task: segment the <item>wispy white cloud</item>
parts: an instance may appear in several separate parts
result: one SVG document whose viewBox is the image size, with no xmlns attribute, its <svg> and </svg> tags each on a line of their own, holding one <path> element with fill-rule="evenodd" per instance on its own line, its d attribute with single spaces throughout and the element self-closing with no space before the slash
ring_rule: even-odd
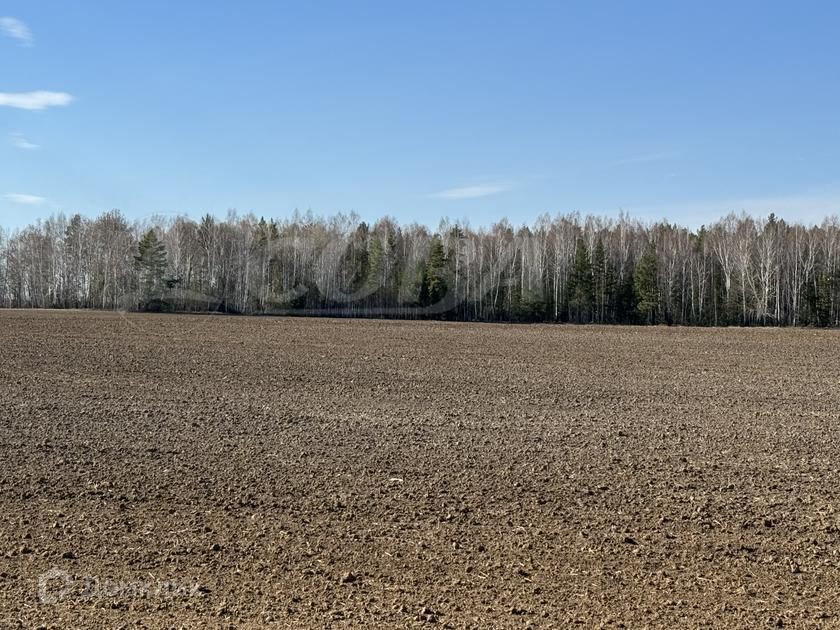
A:
<svg viewBox="0 0 840 630">
<path fill-rule="evenodd" d="M 512 190 L 513 186 L 509 184 L 497 183 L 487 183 L 453 188 L 441 191 L 430 195 L 429 197 L 453 200 L 457 200 L 479 198 L 494 195 Z"/>
<path fill-rule="evenodd" d="M 11 136 L 11 141 L 12 145 L 20 149 L 27 150 L 36 150 L 41 146 L 32 142 L 25 138 L 22 134 L 18 133 L 12 133 Z"/>
<path fill-rule="evenodd" d="M 663 152 L 644 154 L 626 157 L 615 161 L 611 164 L 615 166 L 632 165 L 672 160 L 678 157 L 678 153 L 671 151 Z"/>
<path fill-rule="evenodd" d="M 0 32 L 6 36 L 17 40 L 26 45 L 32 45 L 33 41 L 33 36 L 28 26 L 20 20 L 12 17 L 0 17 Z"/>
<path fill-rule="evenodd" d="M 3 198 L 14 203 L 26 205 L 37 206 L 41 205 L 47 200 L 43 197 L 29 194 L 19 193 L 8 193 L 3 196 Z"/>
<path fill-rule="evenodd" d="M 22 93 L 0 93 L 0 106 L 4 106 L 33 111 L 43 110 L 49 107 L 58 106 L 65 106 L 71 103 L 73 99 L 72 95 L 62 92 L 40 91 Z"/>
</svg>

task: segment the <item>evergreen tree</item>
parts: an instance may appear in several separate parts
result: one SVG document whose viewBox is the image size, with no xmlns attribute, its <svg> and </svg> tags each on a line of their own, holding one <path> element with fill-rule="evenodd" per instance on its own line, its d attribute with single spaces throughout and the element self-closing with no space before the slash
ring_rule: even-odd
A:
<svg viewBox="0 0 840 630">
<path fill-rule="evenodd" d="M 356 293 L 363 290 L 367 285 L 369 277 L 369 260 L 367 244 L 369 236 L 369 229 L 367 223 L 363 222 L 356 228 L 355 237 L 349 248 L 349 253 L 351 260 L 351 267 L 352 275 L 350 291 Z"/>
<path fill-rule="evenodd" d="M 383 286 L 383 272 L 385 265 L 385 254 L 381 240 L 375 232 L 369 240 L 367 251 L 367 284 L 369 289 L 374 291 Z"/>
<path fill-rule="evenodd" d="M 654 243 L 649 242 L 635 269 L 634 276 L 634 285 L 636 301 L 636 308 L 639 315 L 649 324 L 655 323 L 659 301 L 657 270 L 658 260 Z"/>
<path fill-rule="evenodd" d="M 138 253 L 134 258 L 138 276 L 140 295 L 140 308 L 146 309 L 160 306 L 160 301 L 163 295 L 164 289 L 167 285 L 164 278 L 167 266 L 167 256 L 164 244 L 159 240 L 154 230 L 150 229 L 143 236 L 138 244 Z"/>
<path fill-rule="evenodd" d="M 588 249 L 583 239 L 578 238 L 576 244 L 573 271 L 570 287 L 570 306 L 573 310 L 574 319 L 579 322 L 591 320 L 591 312 L 593 287 L 592 268 Z"/>
<path fill-rule="evenodd" d="M 447 284 L 445 276 L 446 259 L 445 250 L 442 241 L 439 236 L 435 236 L 432 241 L 428 260 L 424 270 L 420 299 L 422 305 L 427 306 L 433 305 L 441 301 L 447 292 Z"/>
</svg>

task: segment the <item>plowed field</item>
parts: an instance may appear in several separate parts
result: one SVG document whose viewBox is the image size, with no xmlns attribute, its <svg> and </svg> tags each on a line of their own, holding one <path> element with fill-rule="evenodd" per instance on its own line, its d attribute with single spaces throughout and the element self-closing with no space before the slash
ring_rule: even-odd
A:
<svg viewBox="0 0 840 630">
<path fill-rule="evenodd" d="M 513 628 L 622 627 L 835 627 L 840 617 L 840 332 L 807 330 L 578 327 L 18 311 L 0 313 L 0 627 L 390 627 Z"/>
</svg>

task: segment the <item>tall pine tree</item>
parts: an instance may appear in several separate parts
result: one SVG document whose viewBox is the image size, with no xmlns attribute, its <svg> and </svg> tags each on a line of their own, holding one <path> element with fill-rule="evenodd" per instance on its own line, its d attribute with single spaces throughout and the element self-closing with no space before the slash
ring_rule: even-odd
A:
<svg viewBox="0 0 840 630">
<path fill-rule="evenodd" d="M 138 254 L 134 257 L 136 269 L 138 273 L 139 299 L 139 306 L 143 311 L 152 308 L 160 308 L 163 295 L 166 287 L 165 276 L 167 265 L 167 255 L 164 244 L 159 240 L 154 230 L 150 229 L 143 236 L 138 244 Z"/>
<path fill-rule="evenodd" d="M 591 321 L 592 292 L 593 287 L 592 272 L 588 248 L 582 238 L 578 238 L 576 244 L 573 272 L 570 287 L 570 305 L 574 321 L 581 322 Z"/>
<path fill-rule="evenodd" d="M 442 241 L 439 236 L 435 236 L 432 241 L 428 260 L 423 272 L 423 281 L 421 289 L 420 299 L 422 306 L 430 306 L 436 304 L 442 300 L 447 292 L 447 284 L 445 275 L 446 261 L 446 254 Z"/>
<path fill-rule="evenodd" d="M 654 243 L 649 242 L 635 269 L 634 276 L 634 284 L 637 312 L 647 324 L 657 323 L 657 311 L 659 303 L 658 281 L 657 272 L 658 260 Z"/>
</svg>

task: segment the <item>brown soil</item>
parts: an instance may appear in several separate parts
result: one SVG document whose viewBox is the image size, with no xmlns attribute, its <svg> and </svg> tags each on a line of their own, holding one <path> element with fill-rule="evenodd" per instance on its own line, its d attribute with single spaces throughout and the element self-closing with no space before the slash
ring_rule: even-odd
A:
<svg viewBox="0 0 840 630">
<path fill-rule="evenodd" d="M 0 315 L 0 627 L 370 627 L 535 628 L 598 627 L 825 627 L 840 625 L 840 334 L 824 331 L 537 326 L 10 311 Z"/>
</svg>

